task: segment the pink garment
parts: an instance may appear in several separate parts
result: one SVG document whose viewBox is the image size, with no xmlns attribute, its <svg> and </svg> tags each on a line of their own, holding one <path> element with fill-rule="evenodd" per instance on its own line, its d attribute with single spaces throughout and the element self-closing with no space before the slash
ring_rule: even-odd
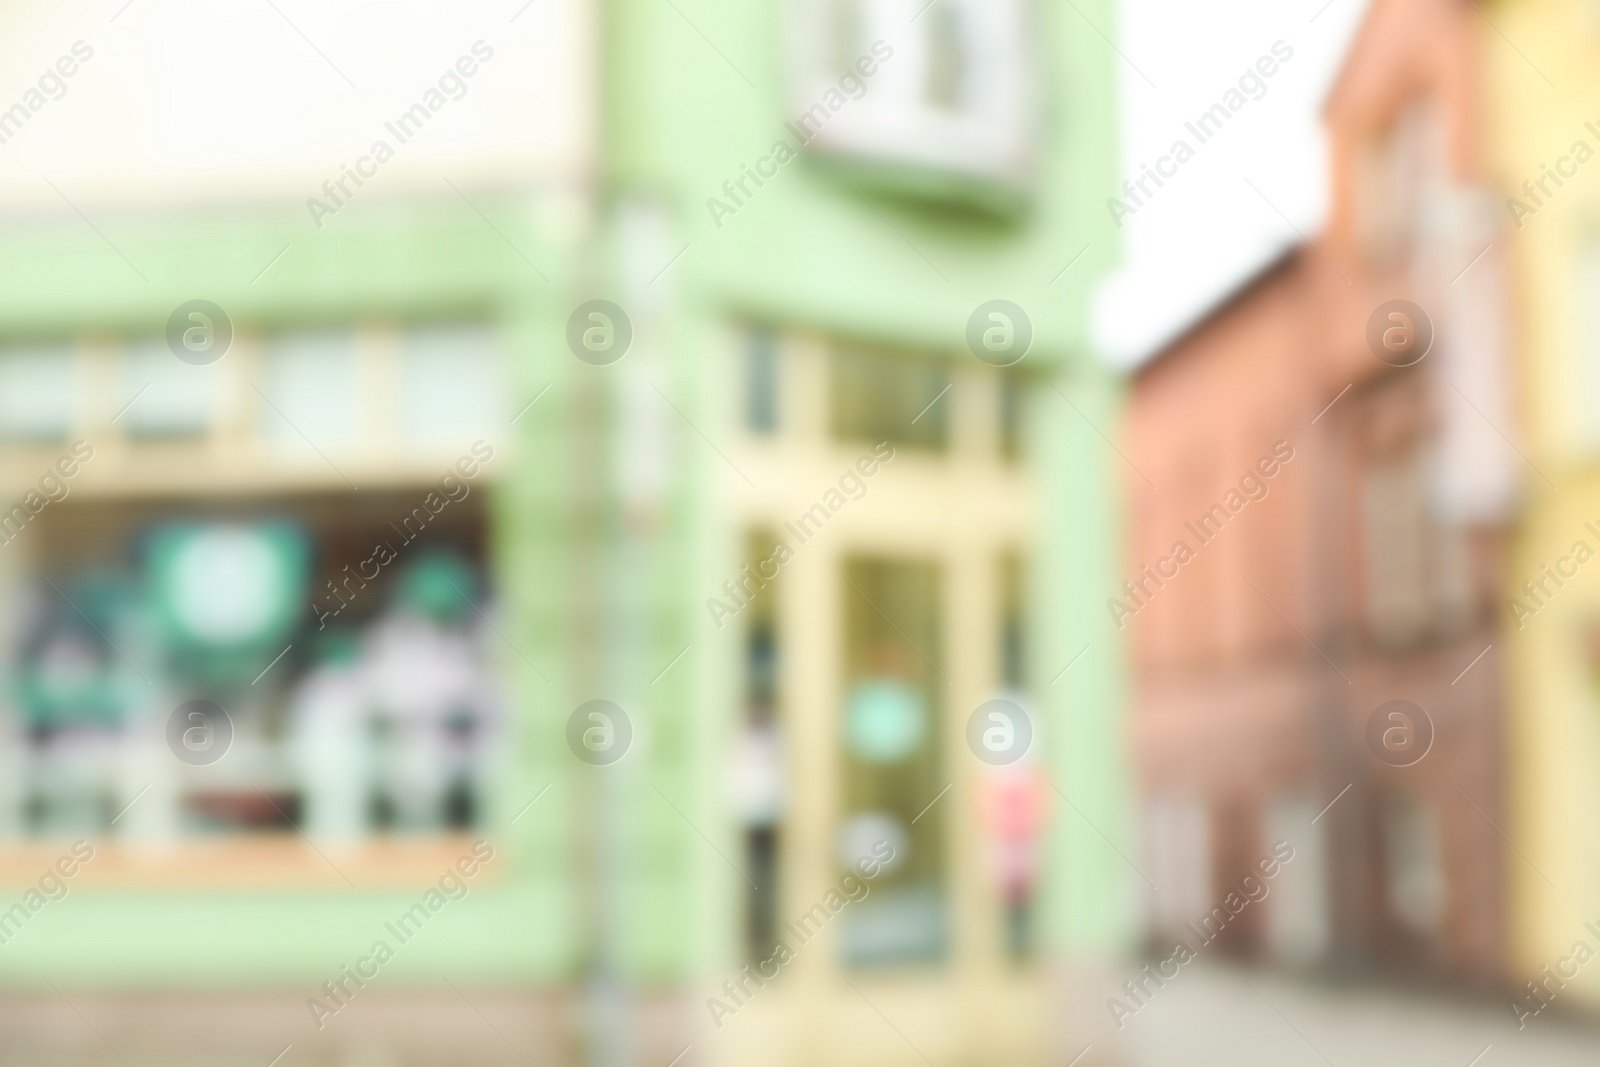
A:
<svg viewBox="0 0 1600 1067">
<path fill-rule="evenodd" d="M 985 779 L 983 812 L 992 876 L 1010 900 L 1019 900 L 1028 897 L 1037 878 L 1038 866 L 1038 841 L 1046 813 L 1045 783 L 1039 773 L 1027 764 L 994 769 Z"/>
</svg>

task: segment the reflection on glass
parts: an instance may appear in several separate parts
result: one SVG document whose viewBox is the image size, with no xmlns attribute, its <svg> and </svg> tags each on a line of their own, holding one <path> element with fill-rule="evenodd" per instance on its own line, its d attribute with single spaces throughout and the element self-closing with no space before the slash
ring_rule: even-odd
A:
<svg viewBox="0 0 1600 1067">
<path fill-rule="evenodd" d="M 858 558 L 845 563 L 841 593 L 845 674 L 842 730 L 839 859 L 846 866 L 884 840 L 894 847 L 895 857 L 873 881 L 871 895 L 846 912 L 842 943 L 845 961 L 856 966 L 938 961 L 946 952 L 948 932 L 945 850 L 947 806 L 927 806 L 948 783 L 942 768 L 942 722 L 945 680 L 940 673 L 940 574 L 934 563 Z"/>
</svg>

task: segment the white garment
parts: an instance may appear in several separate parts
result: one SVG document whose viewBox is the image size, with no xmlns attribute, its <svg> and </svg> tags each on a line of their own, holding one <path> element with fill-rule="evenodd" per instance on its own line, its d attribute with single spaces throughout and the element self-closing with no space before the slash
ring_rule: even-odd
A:
<svg viewBox="0 0 1600 1067">
<path fill-rule="evenodd" d="M 734 743 L 730 773 L 730 797 L 736 817 L 747 826 L 768 826 L 780 821 L 786 806 L 787 794 L 782 735 L 778 727 L 770 725 L 748 725 Z"/>
<path fill-rule="evenodd" d="M 368 635 L 363 660 L 371 711 L 389 726 L 389 744 L 375 775 L 396 803 L 402 824 L 428 826 L 438 822 L 443 798 L 453 778 L 477 762 L 489 732 L 492 707 L 487 667 L 471 632 L 438 626 L 429 618 L 399 610 L 379 621 Z M 476 725 L 467 741 L 462 742 L 450 730 L 451 721 L 465 715 Z"/>
<path fill-rule="evenodd" d="M 301 772 L 306 810 L 304 820 L 308 835 L 327 841 L 351 841 L 365 831 L 364 788 L 367 777 L 364 729 L 367 706 L 367 685 L 358 666 L 329 664 L 312 670 L 300 683 L 291 701 L 295 755 Z"/>
</svg>

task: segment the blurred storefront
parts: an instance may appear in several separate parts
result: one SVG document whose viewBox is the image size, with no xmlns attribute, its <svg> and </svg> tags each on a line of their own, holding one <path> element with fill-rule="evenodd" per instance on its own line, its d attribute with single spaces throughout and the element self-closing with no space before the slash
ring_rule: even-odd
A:
<svg viewBox="0 0 1600 1067">
<path fill-rule="evenodd" d="M 1442 0 L 1375 0 L 1326 101 L 1331 197 L 1325 229 L 1273 260 L 1138 370 L 1131 393 L 1129 458 L 1149 480 L 1129 479 L 1134 515 L 1120 612 L 1136 653 L 1136 728 L 1152 889 L 1150 920 L 1155 948 L 1190 929 L 1280 840 L 1296 853 L 1267 894 L 1217 935 L 1222 952 L 1349 975 L 1382 971 L 1487 984 L 1499 981 L 1505 954 L 1501 642 L 1502 561 L 1517 460 L 1495 428 L 1510 425 L 1500 228 L 1479 160 L 1479 44 L 1470 7 Z"/>
<path fill-rule="evenodd" d="M 634 699 L 683 718 L 695 707 L 704 747 L 675 759 L 655 748 L 637 769 L 689 816 L 657 803 L 670 855 L 695 865 L 658 897 L 712 918 L 705 926 L 660 922 L 618 950 L 642 961 L 650 944 L 694 975 L 695 1053 L 717 1063 L 1039 1062 L 1080 1053 L 1095 1026 L 1060 1010 L 1075 978 L 1062 960 L 1104 960 L 1125 946 L 1131 917 L 1120 891 L 1134 874 L 1097 830 L 1123 840 L 1116 649 L 1089 593 L 1111 559 L 1109 451 L 1094 427 L 1114 425 L 1118 387 L 1085 356 L 1083 297 L 1114 244 L 1091 191 L 1109 179 L 1108 54 L 1071 14 L 1022 3 L 881 3 L 722 8 L 710 49 L 673 10 L 645 2 L 620 5 L 612 33 L 610 165 L 615 288 L 595 290 L 631 315 L 634 346 L 607 380 L 619 456 L 660 456 L 661 484 L 632 485 L 615 462 L 622 556 L 659 544 L 671 586 L 619 588 L 615 610 L 651 620 L 648 665 L 687 657 L 655 687 L 642 671 Z M 973 718 L 991 698 L 1025 709 L 1026 756 L 1003 764 L 978 757 Z M 818 909 L 875 843 L 895 855 L 815 938 Z M 709 854 L 690 825 L 726 825 L 736 819 Z M 1103 1019 L 1097 991 L 1077 993 Z"/>
<path fill-rule="evenodd" d="M 1106 457 L 1120 386 L 1086 354 L 1084 294 L 1115 244 L 1097 196 L 1110 177 L 1109 51 L 1072 16 L 1022 3 L 668 4 L 618 0 L 374 19 L 356 8 L 304 27 L 226 25 L 204 7 L 120 12 L 114 27 L 41 11 L 12 17 L 18 70 L 80 55 L 70 92 L 15 133 L 15 166 L 0 177 L 0 501 L 5 691 L 0 698 L 0 873 L 19 900 L 82 839 L 70 893 L 0 935 L 0 1017 L 34 1062 L 78 1062 L 101 1036 L 133 1057 L 320 1062 L 1041 1063 L 1075 1056 L 1103 1021 L 1093 969 L 1125 948 L 1131 932 L 1116 638 L 1094 595 L 1114 559 L 1116 494 Z M 258 58 L 213 55 L 212 38 L 284 33 L 299 66 L 256 84 Z M 138 42 L 200 53 L 152 77 Z"/>
<path fill-rule="evenodd" d="M 513 818 L 572 758 L 528 737 L 541 681 L 528 630 L 539 597 L 525 545 L 535 431 L 527 410 L 551 378 L 537 359 L 566 321 L 564 288 L 595 154 L 592 12 L 580 3 L 542 4 L 511 25 L 501 12 L 323 10 L 301 38 L 287 13 L 226 13 L 195 3 L 95 13 L 30 5 L 4 16 L 7 69 L 61 71 L 57 51 L 76 57 L 66 93 L 7 133 L 0 302 L 0 455 L 5 688 L 0 699 L 0 863 L 12 916 L 0 952 L 8 1042 L 31 1062 L 84 1062 L 117 1047 L 144 1063 L 208 1056 L 234 1063 L 286 1054 L 326 1063 L 409 1054 L 428 1062 L 505 1057 L 506 1047 L 445 982 L 493 1005 L 515 987 L 532 1015 L 561 1004 L 580 953 L 567 791 L 552 788 L 538 817 Z M 34 914 L 26 893 L 76 839 L 87 852 L 63 897 Z M 571 1024 L 560 1023 L 527 1047 L 567 1054 Z M 187 60 L 155 65 L 163 48 Z"/>
</svg>

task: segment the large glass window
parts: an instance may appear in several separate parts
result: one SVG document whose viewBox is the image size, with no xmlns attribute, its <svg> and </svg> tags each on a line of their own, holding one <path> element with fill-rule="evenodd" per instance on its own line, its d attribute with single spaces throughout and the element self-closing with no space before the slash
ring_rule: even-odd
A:
<svg viewBox="0 0 1600 1067">
<path fill-rule="evenodd" d="M 493 446 L 473 439 L 494 426 L 496 373 L 489 329 L 468 326 L 391 328 L 355 325 L 318 331 L 287 331 L 238 347 L 229 366 L 179 362 L 159 340 L 111 344 L 80 357 L 66 341 L 0 350 L 0 435 L 19 440 L 62 438 L 88 412 L 117 412 L 110 433 L 166 443 L 131 451 L 139 493 L 106 495 L 86 479 L 69 483 L 5 532 L 14 561 L 4 589 L 11 621 L 0 657 L 0 759 L 11 769 L 0 792 L 0 833 L 30 835 L 93 833 L 148 839 L 297 828 L 317 841 L 354 841 L 380 833 L 446 835 L 481 822 L 490 739 L 501 719 L 491 661 L 493 601 L 485 557 L 484 486 Z M 310 493 L 328 453 L 367 455 L 358 471 L 380 475 L 361 492 Z M 227 497 L 195 498 L 193 481 L 220 463 L 228 473 Z M 97 468 L 86 444 L 58 462 L 62 471 Z M 281 465 L 283 458 L 309 459 L 318 473 L 303 482 Z M 397 438 L 430 458 L 397 460 Z M 105 361 L 109 375 L 84 376 L 81 362 Z"/>
<path fill-rule="evenodd" d="M 350 841 L 383 831 L 441 833 L 473 826 L 481 817 L 489 744 L 499 719 L 499 701 L 489 659 L 496 636 L 481 615 L 494 611 L 485 569 L 482 496 L 452 478 L 450 486 L 197 507 L 168 502 L 70 501 L 52 505 L 34 521 L 36 575 L 23 579 L 20 619 L 6 672 L 15 682 L 3 701 L 22 777 L 6 795 L 16 809 L 1 820 L 28 834 L 106 833 L 159 838 L 215 832 L 298 828 L 317 841 Z"/>
</svg>

